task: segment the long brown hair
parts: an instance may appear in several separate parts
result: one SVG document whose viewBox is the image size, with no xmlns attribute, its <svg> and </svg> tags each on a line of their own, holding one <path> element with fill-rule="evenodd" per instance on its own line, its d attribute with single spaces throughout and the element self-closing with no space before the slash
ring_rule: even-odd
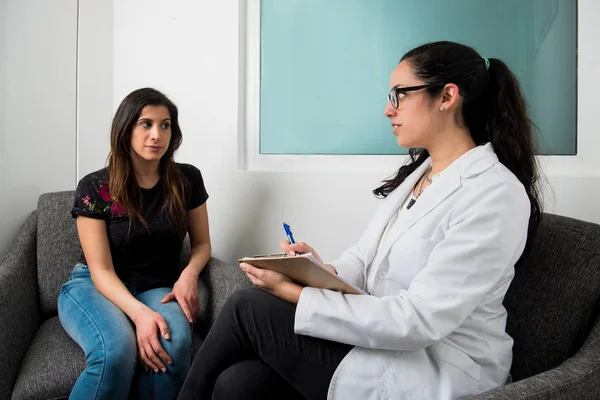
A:
<svg viewBox="0 0 600 400">
<path fill-rule="evenodd" d="M 134 126 L 143 108 L 147 106 L 165 106 L 169 111 L 171 122 L 171 138 L 168 149 L 160 161 L 160 180 L 162 187 L 164 202 L 162 209 L 163 214 L 169 218 L 175 229 L 183 238 L 186 228 L 185 190 L 188 184 L 187 180 L 174 161 L 174 153 L 182 143 L 182 134 L 178 121 L 178 108 L 163 93 L 151 88 L 142 88 L 132 92 L 123 99 L 113 119 L 111 131 L 110 152 L 107 160 L 109 180 L 109 189 L 113 200 L 121 204 L 128 214 L 131 228 L 133 224 L 139 223 L 148 229 L 149 225 L 142 214 L 142 195 L 136 180 L 131 157 L 131 139 Z"/>
<path fill-rule="evenodd" d="M 533 140 L 533 124 L 528 114 L 526 103 L 516 78 L 504 62 L 493 57 L 486 61 L 473 48 L 457 43 L 443 41 L 425 44 L 407 52 L 400 60 L 409 62 L 416 76 L 432 86 L 427 90 L 430 96 L 438 95 L 445 84 L 450 82 L 456 84 L 464 100 L 461 108 L 462 118 L 457 118 L 466 124 L 475 143 L 479 145 L 491 142 L 498 159 L 514 174 L 523 185 L 529 198 L 531 208 L 527 242 L 524 254 L 528 253 L 541 219 L 541 202 L 538 184 L 539 174 L 535 158 L 535 150 Z M 409 149 L 410 161 L 399 169 L 395 176 L 387 180 L 372 192 L 378 197 L 385 197 L 395 189 L 430 156 L 426 149 Z"/>
</svg>

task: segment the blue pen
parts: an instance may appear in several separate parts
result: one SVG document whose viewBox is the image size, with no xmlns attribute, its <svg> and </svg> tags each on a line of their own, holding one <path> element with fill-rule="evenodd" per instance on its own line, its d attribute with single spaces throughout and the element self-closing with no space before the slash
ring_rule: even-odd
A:
<svg viewBox="0 0 600 400">
<path fill-rule="evenodd" d="M 294 244 L 295 242 L 291 230 L 289 226 L 286 222 L 283 222 L 283 226 L 287 236 L 291 244 Z"/>
</svg>

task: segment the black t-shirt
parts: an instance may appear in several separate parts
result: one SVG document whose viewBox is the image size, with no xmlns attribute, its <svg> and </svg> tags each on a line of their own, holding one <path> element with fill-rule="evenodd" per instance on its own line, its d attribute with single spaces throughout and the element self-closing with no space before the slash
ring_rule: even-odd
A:
<svg viewBox="0 0 600 400">
<path fill-rule="evenodd" d="M 71 212 L 74 218 L 81 216 L 105 220 L 113 264 L 117 275 L 124 283 L 135 286 L 140 290 L 146 290 L 158 287 L 171 287 L 179 276 L 179 262 L 183 239 L 175 230 L 171 222 L 161 210 L 164 203 L 162 179 L 151 189 L 140 188 L 142 197 L 142 213 L 149 226 L 149 231 L 139 223 L 134 223 L 129 232 L 129 219 L 125 210 L 119 203 L 112 201 L 108 185 L 108 173 L 106 169 L 102 169 L 86 176 L 80 180 L 76 192 L 74 206 Z M 190 164 L 176 164 L 188 181 L 185 192 L 185 200 L 186 210 L 191 210 L 205 203 L 208 198 L 201 173 L 197 168 Z M 79 262 L 88 265 L 82 252 Z"/>
</svg>

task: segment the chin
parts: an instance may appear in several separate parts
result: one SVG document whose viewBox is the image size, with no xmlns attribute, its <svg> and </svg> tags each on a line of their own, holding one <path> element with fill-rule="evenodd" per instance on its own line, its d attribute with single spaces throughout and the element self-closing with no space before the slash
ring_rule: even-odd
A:
<svg viewBox="0 0 600 400">
<path fill-rule="evenodd" d="M 164 154 L 149 154 L 141 157 L 144 161 L 153 162 L 160 161 Z"/>
<path fill-rule="evenodd" d="M 400 147 L 408 149 L 415 147 L 414 143 L 411 141 L 405 139 L 407 138 L 403 138 L 399 136 L 397 138 L 397 143 Z"/>
</svg>

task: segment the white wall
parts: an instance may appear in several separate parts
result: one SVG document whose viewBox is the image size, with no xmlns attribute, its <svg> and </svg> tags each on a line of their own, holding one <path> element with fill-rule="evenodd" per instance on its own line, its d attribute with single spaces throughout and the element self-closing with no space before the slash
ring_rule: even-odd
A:
<svg viewBox="0 0 600 400">
<path fill-rule="evenodd" d="M 36 208 L 38 195 L 45 192 L 72 189 L 76 178 L 75 170 L 76 72 L 77 0 L 55 0 L 51 2 L 44 0 L 0 0 L 0 259 L 27 215 Z"/>
<path fill-rule="evenodd" d="M 172 2 L 132 0 L 113 1 L 113 112 L 124 95 L 139 87 L 152 86 L 164 91 L 180 108 L 184 142 L 178 154 L 178 160 L 195 164 L 203 171 L 210 196 L 209 209 L 215 255 L 231 262 L 240 256 L 277 250 L 277 243 L 284 237 L 281 222 L 285 220 L 291 224 L 297 238 L 311 243 L 326 258 L 331 258 L 356 241 L 367 223 L 377 203 L 370 192 L 386 174 L 381 172 L 310 171 L 306 172 L 261 172 L 240 170 L 238 152 L 239 99 L 240 63 L 239 51 L 240 39 L 238 0 L 203 1 L 181 0 Z M 600 222 L 600 168 L 582 172 L 580 168 L 571 173 L 567 170 L 552 173 L 548 180 L 554 188 L 554 198 L 548 195 L 547 210 L 591 221 Z M 580 81 L 579 115 L 579 136 L 594 136 L 595 125 L 585 118 L 595 104 L 595 93 L 600 83 L 590 70 L 594 61 L 589 58 L 594 49 L 592 41 L 599 36 L 594 20 L 600 16 L 600 5 L 592 0 L 580 0 L 580 71 L 586 74 L 586 82 Z M 97 148 L 104 155 L 109 149 Z M 80 137 L 84 140 L 86 133 L 80 130 Z"/>
<path fill-rule="evenodd" d="M 238 170 L 238 91 L 239 57 L 238 0 L 206 1 L 176 1 L 172 2 L 132 0 L 114 2 L 113 110 L 127 93 L 139 87 L 152 86 L 164 91 L 179 106 L 184 140 L 178 155 L 178 160 L 192 163 L 202 169 L 210 196 L 208 204 L 215 255 L 231 262 L 240 256 L 278 250 L 278 242 L 285 237 L 281 223 L 286 219 L 290 224 L 298 240 L 305 240 L 318 248 L 324 256 L 331 257 L 357 239 L 369 218 L 376 203 L 369 192 L 383 176 L 379 174 L 334 172 L 288 173 L 251 172 Z"/>
<path fill-rule="evenodd" d="M 77 0 L 0 0 L 0 214 L 0 256 L 42 192 L 73 189 L 77 178 L 103 166 L 108 150 L 108 135 L 112 115 L 123 96 L 140 86 L 153 86 L 166 92 L 180 107 L 184 142 L 177 159 L 195 164 L 203 171 L 210 195 L 209 208 L 215 255 L 231 262 L 240 256 L 277 250 L 277 242 L 284 238 L 281 221 L 289 221 L 298 240 L 305 240 L 317 248 L 325 258 L 331 258 L 356 241 L 378 203 L 369 192 L 387 175 L 382 172 L 315 171 L 311 172 L 261 172 L 240 170 L 238 127 L 242 124 L 239 106 L 240 57 L 239 0 L 202 1 L 180 0 L 169 2 L 157 0 L 79 1 L 79 66 L 76 70 Z M 584 159 L 589 168 L 550 168 L 549 180 L 554 189 L 555 200 L 548 201 L 547 210 L 600 223 L 600 167 L 590 162 L 589 149 Z M 600 15 L 600 4 L 592 0 L 579 0 L 579 137 L 583 139 L 596 137 L 595 107 L 600 81 L 594 74 L 598 61 L 593 42 L 600 37 L 595 21 Z M 78 100 L 75 104 L 76 72 L 78 76 Z M 74 134 L 76 109 L 78 134 Z M 75 148 L 79 154 L 75 171 Z"/>
<path fill-rule="evenodd" d="M 103 167 L 106 161 L 110 144 L 110 138 L 109 134 L 113 111 L 112 97 L 113 89 L 113 14 L 112 1 L 84 0 L 79 0 L 78 49 L 78 73 L 77 80 L 78 94 L 77 98 L 78 112 L 76 145 L 77 167 L 77 173 L 78 179 Z"/>
<path fill-rule="evenodd" d="M 121 0 L 117 1 L 73 0 L 0 0 L 0 258 L 42 192 L 73 189 L 78 178 L 103 166 L 109 147 L 108 136 L 112 115 L 121 99 L 132 90 L 142 86 L 153 86 L 166 92 L 180 107 L 184 142 L 177 159 L 195 164 L 203 171 L 210 195 L 209 208 L 215 255 L 231 262 L 240 256 L 277 250 L 277 242 L 284 237 L 281 223 L 284 219 L 291 224 L 297 238 L 315 246 L 325 258 L 331 258 L 356 241 L 378 203 L 369 192 L 387 175 L 380 170 L 360 172 L 323 170 L 308 172 L 264 172 L 241 170 L 243 151 L 238 140 L 238 128 L 244 125 L 240 106 L 239 85 L 244 74 L 238 48 L 244 31 L 239 29 L 239 0 L 199 1 Z M 600 164 L 592 149 L 596 149 L 596 94 L 600 89 L 596 71 L 600 61 L 593 45 L 600 37 L 599 26 L 594 23 L 600 15 L 600 3 L 590 0 L 579 0 L 579 72 L 578 91 L 579 165 L 571 167 L 568 160 L 551 160 L 548 176 L 552 190 L 547 189 L 547 210 L 561 214 L 600 223 Z"/>
</svg>

